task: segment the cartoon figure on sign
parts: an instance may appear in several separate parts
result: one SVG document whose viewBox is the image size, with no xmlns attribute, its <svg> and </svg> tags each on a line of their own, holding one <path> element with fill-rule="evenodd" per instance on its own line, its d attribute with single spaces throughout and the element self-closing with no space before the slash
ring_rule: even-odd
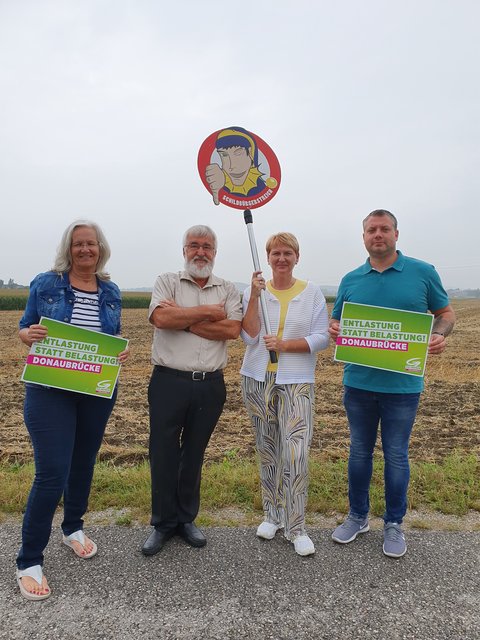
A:
<svg viewBox="0 0 480 640">
<path fill-rule="evenodd" d="M 230 127 L 221 130 L 209 137 L 202 146 L 199 153 L 199 170 L 202 180 L 211 193 L 215 204 L 222 203 L 235 208 L 245 208 L 259 206 L 269 200 L 274 194 L 279 184 L 280 178 L 280 168 L 275 156 L 269 147 L 255 135 L 241 127 Z M 273 178 L 272 173 L 278 176 Z"/>
</svg>

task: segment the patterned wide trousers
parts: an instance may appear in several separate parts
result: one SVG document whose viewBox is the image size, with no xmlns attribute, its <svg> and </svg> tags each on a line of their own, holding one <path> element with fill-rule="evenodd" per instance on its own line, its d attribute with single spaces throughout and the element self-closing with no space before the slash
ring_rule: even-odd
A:
<svg viewBox="0 0 480 640">
<path fill-rule="evenodd" d="M 242 388 L 245 405 L 251 419 L 256 438 L 256 445 L 259 456 L 263 507 L 266 521 L 283 526 L 286 539 L 292 540 L 295 536 L 305 532 L 305 513 L 308 489 L 308 453 L 312 437 L 314 392 L 313 383 L 300 383 L 280 385 L 275 383 L 275 373 L 267 371 L 265 382 L 259 382 L 250 377 L 242 376 Z"/>
</svg>

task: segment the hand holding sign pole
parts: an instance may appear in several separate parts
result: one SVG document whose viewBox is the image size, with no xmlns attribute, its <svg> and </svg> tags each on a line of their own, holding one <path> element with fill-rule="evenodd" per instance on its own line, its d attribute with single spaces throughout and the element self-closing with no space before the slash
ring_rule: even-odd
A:
<svg viewBox="0 0 480 640">
<path fill-rule="evenodd" d="M 215 205 L 222 204 L 232 208 L 244 210 L 244 217 L 247 228 L 252 256 L 255 270 L 261 270 L 253 229 L 253 217 L 250 209 L 261 207 L 271 200 L 278 192 L 281 176 L 280 165 L 272 149 L 258 136 L 243 128 L 234 126 L 214 132 L 208 137 L 201 146 L 198 156 L 198 170 L 203 183 L 212 196 Z M 266 331 L 271 334 L 264 290 L 260 297 L 261 309 Z M 277 354 L 271 350 L 270 355 L 271 362 L 277 362 Z"/>
</svg>

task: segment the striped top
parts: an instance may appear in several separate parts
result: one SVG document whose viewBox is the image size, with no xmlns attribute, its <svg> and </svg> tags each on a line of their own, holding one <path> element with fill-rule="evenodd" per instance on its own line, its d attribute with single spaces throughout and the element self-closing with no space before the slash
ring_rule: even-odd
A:
<svg viewBox="0 0 480 640">
<path fill-rule="evenodd" d="M 98 292 L 88 292 L 72 287 L 75 297 L 72 314 L 70 323 L 76 326 L 96 331 L 101 331 L 102 329 L 99 311 L 99 296 Z"/>
<path fill-rule="evenodd" d="M 328 316 L 326 302 L 319 286 L 308 280 L 307 287 L 296 296 L 289 303 L 285 321 L 283 336 L 285 340 L 303 338 L 308 342 L 310 353 L 289 353 L 283 352 L 279 354 L 276 378 L 276 384 L 313 383 L 316 363 L 316 353 L 321 350 L 326 349 L 329 344 L 328 323 Z M 262 316 L 260 316 L 261 322 L 260 334 L 253 338 L 242 329 L 241 336 L 247 346 L 241 370 L 241 374 L 262 382 L 264 381 L 269 359 L 269 355 L 264 343 L 263 338 L 266 332 Z M 280 302 L 268 289 L 264 292 L 272 333 L 276 336 L 280 323 Z M 245 290 L 243 297 L 243 308 L 245 313 L 250 298 L 251 286 Z"/>
</svg>

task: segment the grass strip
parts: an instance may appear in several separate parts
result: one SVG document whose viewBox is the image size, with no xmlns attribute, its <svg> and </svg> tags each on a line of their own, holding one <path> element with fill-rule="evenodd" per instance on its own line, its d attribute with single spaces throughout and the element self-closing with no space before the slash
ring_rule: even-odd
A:
<svg viewBox="0 0 480 640">
<path fill-rule="evenodd" d="M 439 463 L 425 462 L 412 462 L 409 495 L 409 509 L 436 511 L 448 515 L 463 516 L 470 510 L 480 511 L 480 460 L 475 454 L 453 453 Z M 257 517 L 262 508 L 256 460 L 227 455 L 223 461 L 205 465 L 202 480 L 202 502 L 199 520 L 200 524 L 218 524 L 214 516 L 215 512 L 229 509 L 250 512 Z M 90 510 L 97 512 L 107 510 L 123 511 L 117 523 L 127 525 L 134 520 L 148 522 L 150 514 L 150 474 L 148 464 L 144 462 L 133 466 L 117 466 L 110 462 L 99 462 L 96 466 L 89 506 Z M 327 461 L 312 456 L 310 460 L 310 476 L 308 512 L 329 515 L 337 512 L 344 513 L 348 512 L 347 485 L 347 460 Z M 34 468 L 32 463 L 23 465 L 0 465 L 0 502 L 3 514 L 20 514 L 24 508 L 34 473 Z M 383 461 L 375 460 L 370 494 L 372 515 L 381 516 L 384 510 L 383 471 Z M 235 524 L 234 516 L 228 524 Z"/>
</svg>

